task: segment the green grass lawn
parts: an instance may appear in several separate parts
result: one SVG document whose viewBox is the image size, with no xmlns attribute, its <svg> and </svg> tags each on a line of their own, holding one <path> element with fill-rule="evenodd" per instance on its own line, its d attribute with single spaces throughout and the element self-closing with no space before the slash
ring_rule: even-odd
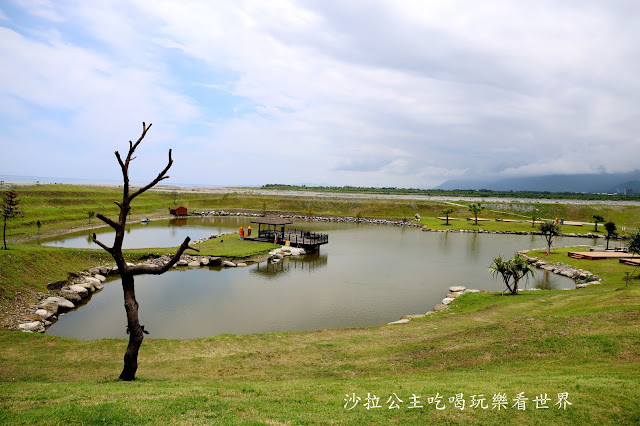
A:
<svg viewBox="0 0 640 426">
<path fill-rule="evenodd" d="M 466 202 L 452 202 L 429 200 L 403 200 L 300 197 L 288 197 L 252 194 L 248 190 L 221 194 L 210 194 L 184 190 L 179 192 L 151 190 L 140 195 L 132 205 L 131 220 L 138 220 L 143 217 L 155 217 L 167 215 L 168 209 L 176 203 L 191 209 L 249 209 L 258 212 L 284 211 L 305 214 L 346 216 L 368 218 L 412 219 L 415 213 L 419 213 L 423 218 L 421 223 L 434 228 L 445 227 L 437 217 L 443 209 L 451 207 L 455 210 L 450 216 L 461 218 L 471 217 Z M 24 216 L 9 221 L 7 232 L 10 240 L 33 238 L 72 228 L 89 226 L 88 211 L 115 217 L 119 210 L 113 202 L 121 198 L 121 189 L 114 187 L 69 185 L 33 185 L 16 188 Z M 504 202 L 483 203 L 487 208 L 479 217 L 530 220 L 532 214 L 544 218 L 564 218 L 568 220 L 591 222 L 593 214 L 600 214 L 620 227 L 640 228 L 640 219 L 635 206 L 574 204 L 551 203 L 547 204 L 514 202 L 506 198 Z M 462 220 L 452 222 L 451 227 L 461 227 L 468 230 L 474 227 L 490 230 L 531 230 L 531 224 L 514 224 L 491 221 L 476 225 Z M 562 231 L 582 233 L 593 232 L 593 226 L 567 227 Z M 101 223 L 98 219 L 92 218 L 92 225 Z M 38 234 L 37 221 L 41 222 L 42 226 Z"/>
<path fill-rule="evenodd" d="M 571 264 L 603 277 L 603 284 L 572 291 L 526 291 L 517 296 L 501 296 L 496 293 L 466 294 L 453 302 L 451 310 L 400 325 L 347 329 L 243 335 L 224 335 L 188 340 L 145 339 L 140 352 L 138 380 L 131 383 L 117 381 L 127 341 L 120 339 L 81 341 L 53 336 L 9 331 L 0 331 L 0 422 L 10 424 L 379 424 L 640 424 L 640 280 L 635 279 L 626 287 L 623 276 L 634 269 L 615 260 L 588 261 L 569 258 L 566 249 L 558 249 L 549 255 L 549 261 Z M 445 203 L 294 199 L 236 194 L 209 196 L 184 194 L 183 202 L 191 208 L 261 208 L 265 202 L 268 209 L 368 217 L 412 217 L 416 206 L 428 227 L 445 227 L 436 217 Z M 65 279 L 69 273 L 111 261 L 104 251 L 67 249 L 12 243 L 9 251 L 0 250 L 0 279 L 4 304 L 24 289 L 41 290 L 48 281 Z M 11 225 L 12 235 L 34 232 L 35 214 L 49 214 L 46 226 L 65 228 L 87 222 L 85 209 L 108 208 L 117 195 L 117 188 L 107 193 L 88 186 L 87 192 L 55 186 L 60 193 L 23 198 L 27 216 Z M 227 235 L 222 243 L 215 239 L 199 244 L 203 254 L 237 258 L 268 251 L 271 245 L 238 240 L 237 235 Z M 545 214 L 587 221 L 594 207 L 569 208 L 553 204 Z M 140 196 L 140 211 L 163 211 L 172 195 L 147 193 Z M 514 231 L 513 225 L 529 230 L 530 224 L 508 224 L 492 221 L 477 226 L 461 220 L 450 226 Z M 612 207 L 611 214 L 630 226 L 636 218 L 631 209 Z M 136 260 L 150 253 L 164 254 L 174 249 L 127 250 L 127 258 Z M 70 218 L 56 218 L 55 201 L 44 200 L 68 198 L 65 209 Z M 536 409 L 533 399 L 547 393 L 549 409 Z M 514 399 L 519 393 L 528 398 L 526 410 L 516 410 Z M 506 395 L 507 409 L 493 408 L 493 396 Z M 572 405 L 560 410 L 554 405 L 564 391 Z M 457 409 L 449 399 L 459 395 L 467 402 L 464 410 Z M 469 406 L 482 394 L 488 409 Z M 368 395 L 373 402 L 378 397 L 380 408 L 365 409 Z M 459 207 L 452 217 L 468 217 L 467 208 Z M 509 210 L 514 217 L 526 210 L 514 205 Z M 395 393 L 400 408 L 388 408 Z M 352 395 L 361 400 L 349 411 Z M 438 395 L 446 409 L 435 409 Z M 558 214 L 565 208 L 575 216 Z M 410 408 L 412 401 L 423 408 Z M 543 258 L 543 252 L 529 252 Z"/>
<path fill-rule="evenodd" d="M 132 384 L 117 381 L 127 341 L 116 339 L 81 341 L 53 336 L 11 332 L 0 332 L 0 420 L 9 423 L 73 423 L 300 424 L 425 423 L 470 424 L 638 424 L 640 417 L 637 401 L 640 396 L 640 284 L 637 279 L 626 288 L 621 278 L 631 268 L 612 260 L 596 261 L 575 260 L 566 256 L 566 248 L 551 254 L 549 261 L 560 261 L 588 269 L 604 278 L 604 284 L 573 291 L 533 291 L 514 296 L 501 296 L 495 293 L 466 294 L 454 302 L 452 310 L 402 325 L 350 329 L 246 335 L 223 335 L 191 340 L 146 339 L 140 352 L 138 380 Z M 502 392 L 508 399 L 507 409 L 492 409 L 492 398 Z M 482 395 L 486 398 L 488 409 L 470 408 L 472 395 Z M 535 409 L 534 399 L 544 393 L 550 398 L 549 409 Z M 515 409 L 513 400 L 520 392 L 529 399 L 524 411 Z M 554 406 L 562 392 L 567 392 L 570 405 L 564 411 Z M 467 404 L 464 410 L 454 407 L 449 398 L 461 393 Z M 382 408 L 365 409 L 366 396 L 377 397 Z M 398 409 L 389 409 L 387 401 L 394 393 L 403 401 Z M 446 409 L 438 411 L 428 399 L 440 395 Z M 354 394 L 361 399 L 351 411 L 343 407 L 349 400 Z M 423 408 L 409 408 L 413 396 L 418 397 Z"/>
</svg>

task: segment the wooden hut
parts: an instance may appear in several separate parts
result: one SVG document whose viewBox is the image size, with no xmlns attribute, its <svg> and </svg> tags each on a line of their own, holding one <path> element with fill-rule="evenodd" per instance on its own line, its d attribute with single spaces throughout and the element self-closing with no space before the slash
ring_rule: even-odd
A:
<svg viewBox="0 0 640 426">
<path fill-rule="evenodd" d="M 175 207 L 170 209 L 170 214 L 174 215 L 175 216 L 187 216 L 188 212 L 186 207 L 180 206 L 179 207 Z"/>
</svg>

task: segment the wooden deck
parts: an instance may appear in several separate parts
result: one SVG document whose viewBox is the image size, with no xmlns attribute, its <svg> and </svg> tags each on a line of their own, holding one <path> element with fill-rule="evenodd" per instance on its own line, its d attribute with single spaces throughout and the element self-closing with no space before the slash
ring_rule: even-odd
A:
<svg viewBox="0 0 640 426">
<path fill-rule="evenodd" d="M 633 253 L 622 252 L 606 251 L 604 252 L 568 252 L 568 256 L 577 259 L 600 260 L 605 259 L 618 258 L 620 259 L 625 258 L 629 258 L 633 257 Z"/>
<path fill-rule="evenodd" d="M 565 225 L 574 226 L 583 226 L 583 224 L 582 222 L 566 221 L 565 221 L 561 224 Z"/>
<path fill-rule="evenodd" d="M 261 230 L 258 235 L 243 238 L 246 240 L 253 241 L 267 242 L 274 243 L 276 236 L 278 240 L 278 244 L 284 244 L 287 240 L 292 247 L 300 247 L 314 251 L 318 249 L 320 245 L 327 244 L 328 242 L 328 234 L 319 233 L 297 229 L 288 229 L 283 232 L 279 231 L 275 231 L 271 230 Z"/>
<path fill-rule="evenodd" d="M 636 266 L 640 266 L 640 258 L 621 258 L 619 261 L 619 262 L 627 265 Z"/>
<path fill-rule="evenodd" d="M 460 220 L 459 218 L 449 217 L 448 221 L 456 220 Z M 445 220 L 446 222 L 447 218 L 445 217 L 436 217 L 441 220 Z"/>
</svg>

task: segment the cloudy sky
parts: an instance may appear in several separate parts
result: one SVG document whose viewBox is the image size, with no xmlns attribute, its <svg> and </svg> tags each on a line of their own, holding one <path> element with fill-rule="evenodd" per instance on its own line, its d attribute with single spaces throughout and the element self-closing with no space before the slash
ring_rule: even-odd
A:
<svg viewBox="0 0 640 426">
<path fill-rule="evenodd" d="M 3 0 L 0 4 L 0 121 L 1 175 L 25 175 L 117 181 L 121 175 L 113 151 L 126 151 L 129 140 L 138 138 L 143 121 L 154 123 L 131 168 L 132 181 L 146 181 L 165 166 L 168 148 L 173 148 L 174 162 L 168 183 L 223 185 L 279 183 L 417 187 L 432 187 L 448 179 L 490 175 L 507 177 L 553 173 L 622 172 L 638 169 L 640 124 L 640 10 L 639 1 L 529 1 L 331 0 L 303 1 L 271 0 L 186 1 L 140 0 L 129 1 Z"/>
</svg>

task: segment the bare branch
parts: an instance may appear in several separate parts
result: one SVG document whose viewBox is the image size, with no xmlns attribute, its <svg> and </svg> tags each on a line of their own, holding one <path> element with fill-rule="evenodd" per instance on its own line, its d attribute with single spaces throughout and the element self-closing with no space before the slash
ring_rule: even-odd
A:
<svg viewBox="0 0 640 426">
<path fill-rule="evenodd" d="M 95 216 L 110 226 L 116 231 L 120 229 L 121 225 L 118 223 L 110 219 L 99 213 Z"/>
<path fill-rule="evenodd" d="M 123 209 L 123 204 L 117 201 L 114 201 L 115 204 L 121 209 Z"/>
<path fill-rule="evenodd" d="M 173 162 L 172 157 L 172 151 L 170 148 L 169 153 L 169 158 L 168 163 L 164 170 L 160 172 L 156 178 L 150 183 L 129 196 L 129 203 L 136 197 L 142 193 L 146 191 L 155 185 L 162 180 L 166 179 L 170 176 L 165 176 L 167 172 L 171 166 Z"/>
<path fill-rule="evenodd" d="M 165 272 L 171 268 L 178 261 L 185 250 L 190 249 L 199 252 L 200 250 L 196 248 L 189 246 L 190 238 L 186 237 L 184 241 L 178 249 L 174 256 L 170 259 L 168 263 L 162 266 L 148 265 L 137 265 L 127 268 L 127 272 L 131 273 L 132 275 L 149 274 L 155 275 L 159 275 Z"/>
<path fill-rule="evenodd" d="M 111 247 L 106 246 L 105 244 L 96 239 L 96 234 L 94 233 L 92 237 L 94 243 L 98 244 L 98 245 L 111 254 L 113 254 L 113 248 Z"/>
</svg>

